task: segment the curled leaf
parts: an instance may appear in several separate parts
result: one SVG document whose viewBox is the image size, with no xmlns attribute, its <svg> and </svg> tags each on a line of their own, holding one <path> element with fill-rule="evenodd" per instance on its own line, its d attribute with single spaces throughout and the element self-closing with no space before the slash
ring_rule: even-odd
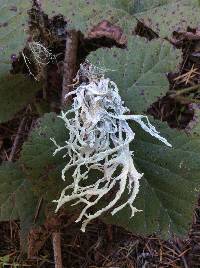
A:
<svg viewBox="0 0 200 268">
<path fill-rule="evenodd" d="M 113 24 L 106 20 L 104 20 L 98 24 L 91 29 L 86 38 L 90 39 L 107 38 L 108 38 L 116 42 L 117 45 L 122 46 L 126 45 L 127 43 L 127 38 L 124 34 L 122 29 L 120 27 Z"/>
</svg>

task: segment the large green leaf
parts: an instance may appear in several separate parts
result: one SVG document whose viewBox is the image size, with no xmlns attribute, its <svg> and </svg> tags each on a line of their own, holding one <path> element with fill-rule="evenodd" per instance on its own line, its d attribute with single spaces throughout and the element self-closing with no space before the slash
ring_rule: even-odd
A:
<svg viewBox="0 0 200 268">
<path fill-rule="evenodd" d="M 133 11 L 134 3 L 134 1 L 130 0 L 98 0 L 98 2 L 98 4 L 105 5 L 107 7 L 115 7 L 113 8 L 124 10 L 130 13 Z M 93 0 L 94 1 L 90 1 L 90 4 L 95 4 L 96 1 L 97 3 L 97 1 Z"/>
<path fill-rule="evenodd" d="M 79 0 L 75 1 L 71 0 L 56 0 L 58 1 L 50 0 L 44 0 L 41 4 L 44 11 L 46 13 L 50 16 L 54 16 L 57 14 L 61 14 L 65 16 L 68 22 L 68 28 L 74 28 L 78 30 L 81 30 L 84 34 L 88 31 L 94 26 L 103 20 L 107 20 L 120 26 L 124 29 L 125 32 L 129 32 L 133 31 L 134 27 L 135 27 L 137 22 L 135 18 L 131 17 L 127 11 L 131 11 L 133 7 L 132 1 L 128 0 L 107 0 L 109 1 L 103 0 L 98 1 L 92 0 L 89 1 L 85 0 Z"/>
<path fill-rule="evenodd" d="M 198 0 L 139 0 L 132 1 L 126 0 L 102 0 L 98 1 L 92 0 L 80 0 L 76 1 L 68 0 L 44 0 L 42 3 L 42 8 L 48 15 L 53 16 L 62 13 L 68 20 L 68 26 L 70 26 L 83 31 L 84 33 L 99 22 L 104 19 L 108 20 L 121 26 L 126 32 L 130 33 L 136 25 L 138 20 L 142 21 L 147 26 L 157 33 L 161 37 L 170 37 L 174 31 L 179 30 L 183 31 L 186 30 L 187 26 L 193 27 L 197 27 L 199 22 L 199 15 L 200 9 Z"/>
<path fill-rule="evenodd" d="M 0 167 L 0 221 L 19 220 L 28 222 L 33 221 L 33 217 L 36 210 L 36 203 L 37 205 L 36 199 L 33 195 L 30 182 L 26 179 L 24 174 L 21 172 L 16 163 L 4 162 Z"/>
<path fill-rule="evenodd" d="M 27 37 L 28 17 L 27 11 L 31 8 L 32 1 L 28 0 L 0 0 L 0 78 L 10 70 L 10 66 L 12 59 L 13 55 L 17 56 L 20 51 L 24 48 Z"/>
<path fill-rule="evenodd" d="M 19 170 L 14 163 L 5 163 L 0 166 L 0 221 L 4 221 L 9 220 L 15 219 L 13 220 L 19 219 L 19 212 L 18 205 L 16 202 L 16 197 L 18 196 L 25 181 L 24 176 Z"/>
<path fill-rule="evenodd" d="M 178 0 L 172 1 L 170 0 L 166 1 L 162 0 L 154 1 L 155 3 L 157 2 L 156 8 L 155 5 L 151 7 L 148 3 L 150 1 L 146 0 L 147 1 L 141 1 L 146 5 L 139 4 L 138 11 L 146 10 L 145 11 L 134 15 L 147 26 L 157 33 L 161 37 L 170 37 L 174 31 L 185 31 L 188 26 L 196 28 L 199 24 L 200 5 L 198 0 Z"/>
<path fill-rule="evenodd" d="M 166 137 L 173 147 L 169 148 L 152 138 L 139 127 L 135 125 L 132 126 L 136 133 L 135 140 L 131 147 L 134 152 L 134 159 L 137 167 L 144 175 L 141 180 L 140 191 L 137 200 L 135 204 L 138 209 L 142 209 L 144 212 L 137 213 L 132 219 L 128 219 L 130 212 L 128 208 L 122 211 L 117 215 L 106 220 L 113 224 L 117 223 L 122 226 L 133 232 L 142 234 L 157 233 L 166 238 L 172 232 L 181 235 L 186 235 L 189 229 L 192 219 L 193 210 L 197 201 L 197 197 L 200 184 L 200 140 L 196 137 L 189 137 L 185 134 L 176 130 L 172 130 L 167 125 L 152 121 L 158 130 L 159 128 L 162 136 Z"/>
<path fill-rule="evenodd" d="M 57 115 L 53 113 L 48 113 L 50 114 L 45 114 L 42 118 L 38 120 L 36 128 L 32 132 L 27 142 L 24 143 L 21 155 L 20 161 L 23 165 L 26 173 L 28 177 L 31 181 L 33 185 L 33 190 L 38 196 L 42 196 L 49 201 L 53 200 L 56 197 L 58 197 L 59 193 L 65 185 L 61 179 L 61 171 L 65 164 L 66 160 L 59 155 L 53 157 L 53 153 L 55 149 L 55 145 L 53 143 L 49 138 L 55 138 L 58 143 L 61 144 L 67 139 L 67 132 L 63 125 L 63 121 L 57 118 Z"/>
<path fill-rule="evenodd" d="M 129 208 L 126 208 L 114 217 L 107 216 L 104 220 L 111 223 L 122 226 L 132 232 L 143 234 L 148 234 L 156 232 L 164 237 L 169 235 L 170 231 L 180 234 L 184 234 L 188 231 L 192 218 L 192 211 L 195 203 L 200 180 L 200 140 L 194 137 L 190 137 L 176 130 L 172 130 L 164 124 L 153 122 L 153 118 L 151 121 L 172 144 L 174 148 L 169 148 L 147 134 L 136 124 L 132 125 L 136 134 L 135 139 L 132 145 L 136 165 L 139 171 L 144 173 L 141 182 L 140 192 L 136 202 L 137 209 L 143 209 L 143 212 L 137 213 L 131 220 Z M 61 179 L 61 171 L 66 161 L 62 156 L 52 157 L 54 146 L 48 138 L 53 137 L 62 145 L 67 138 L 67 132 L 63 122 L 57 118 L 55 114 L 51 113 L 46 115 L 41 119 L 29 138 L 29 140 L 24 144 L 20 161 L 24 164 L 26 172 L 34 185 L 34 188 L 38 195 L 42 195 L 49 201 L 59 196 L 60 191 L 65 186 Z M 72 178 L 69 172 L 67 179 L 66 184 L 70 183 Z"/>
<path fill-rule="evenodd" d="M 35 94 L 40 88 L 40 84 L 30 79 L 30 77 L 20 74 L 14 75 L 8 74 L 3 77 L 0 78 L 0 123 L 5 122 L 12 118 L 15 114 L 17 112 L 22 109 L 25 105 L 32 101 L 33 98 Z"/>
<path fill-rule="evenodd" d="M 4 122 L 12 118 L 14 114 L 24 107 L 33 97 L 35 93 L 38 89 L 38 84 L 32 81 L 26 77 L 22 75 L 12 75 L 8 73 L 11 68 L 12 59 L 16 59 L 20 51 L 22 51 L 25 46 L 26 41 L 27 37 L 28 23 L 28 16 L 27 11 L 31 8 L 32 0 L 0 0 L 0 123 Z"/>
<path fill-rule="evenodd" d="M 20 220 L 20 228 L 21 246 L 23 250 L 26 250 L 27 235 L 30 230 L 30 228 L 36 224 L 41 224 L 44 220 L 43 208 L 44 207 L 40 208 L 40 213 L 37 217 L 36 223 L 33 218 L 35 217 L 38 203 L 38 197 L 35 196 L 32 190 L 32 186 L 29 180 L 27 180 L 25 175 L 19 168 L 17 163 L 5 162 L 0 166 L 0 221 Z"/>
<path fill-rule="evenodd" d="M 174 2 L 174 0 L 136 0 L 132 2 L 134 3 L 133 7 L 133 12 L 136 13 L 147 11 L 152 9 L 156 7 L 158 7 Z"/>
<path fill-rule="evenodd" d="M 130 109 L 136 113 L 140 113 L 146 111 L 148 107 L 160 97 L 165 95 L 169 88 L 169 83 L 166 76 L 168 72 L 175 71 L 182 59 L 181 56 L 181 51 L 176 49 L 166 41 L 158 39 L 147 43 L 146 39 L 135 36 L 136 37 L 130 37 L 128 41 L 128 47 L 125 51 L 117 48 L 105 49 L 99 49 L 89 55 L 88 59 L 95 65 L 107 68 L 106 76 L 110 78 L 118 85 L 121 95 Z"/>
</svg>

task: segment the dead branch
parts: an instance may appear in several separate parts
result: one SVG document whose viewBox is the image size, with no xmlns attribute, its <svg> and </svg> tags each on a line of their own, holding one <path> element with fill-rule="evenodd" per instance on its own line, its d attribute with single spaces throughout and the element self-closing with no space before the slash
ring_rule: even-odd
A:
<svg viewBox="0 0 200 268">
<path fill-rule="evenodd" d="M 66 103 L 65 97 L 68 92 L 69 92 L 71 87 L 72 87 L 73 82 L 73 78 L 75 77 L 77 70 L 77 55 L 78 45 L 79 37 L 78 39 L 79 34 L 77 31 L 73 30 L 72 30 L 68 32 L 66 41 L 66 45 L 64 62 L 63 77 L 62 92 L 61 103 L 63 107 Z"/>
<path fill-rule="evenodd" d="M 61 236 L 60 232 L 56 231 L 58 232 L 53 232 L 52 235 L 52 240 L 53 246 L 54 256 L 55 268 L 60 268 L 64 267 L 62 265 L 62 261 L 61 244 Z"/>
<path fill-rule="evenodd" d="M 24 127 L 25 123 L 25 118 L 23 118 L 20 123 L 16 136 L 14 140 L 11 152 L 9 156 L 8 161 L 12 162 L 13 159 L 17 150 L 17 147 L 19 143 L 20 137 Z"/>
</svg>

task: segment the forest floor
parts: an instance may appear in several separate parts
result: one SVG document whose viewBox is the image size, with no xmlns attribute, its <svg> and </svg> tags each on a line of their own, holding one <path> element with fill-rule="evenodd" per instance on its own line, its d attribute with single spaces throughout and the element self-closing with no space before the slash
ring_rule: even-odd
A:
<svg viewBox="0 0 200 268">
<path fill-rule="evenodd" d="M 188 268 L 194 268 L 199 267 L 200 261 L 200 211 L 198 207 L 194 214 L 194 221 L 187 239 L 181 239 L 173 236 L 170 240 L 164 241 L 155 236 L 142 237 L 134 235 L 116 226 L 106 225 L 99 221 L 94 222 L 88 226 L 88 230 L 85 234 L 80 231 L 80 226 L 73 223 L 61 230 L 61 238 L 63 265 L 64 268 L 143 268 L 149 268 L 153 267 L 162 268 L 172 267 L 177 268 L 181 267 Z M 50 235 L 41 249 L 34 258 L 28 260 L 20 253 L 19 230 L 19 226 L 18 222 L 7 222 L 0 224 L 0 267 L 45 267 L 49 268 L 54 267 L 54 257 L 52 243 Z"/>
</svg>

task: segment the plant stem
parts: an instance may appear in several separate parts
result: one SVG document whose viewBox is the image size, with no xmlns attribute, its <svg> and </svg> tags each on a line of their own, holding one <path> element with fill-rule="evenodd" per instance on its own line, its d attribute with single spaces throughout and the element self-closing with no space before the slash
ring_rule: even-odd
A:
<svg viewBox="0 0 200 268">
<path fill-rule="evenodd" d="M 60 268 L 64 267 L 62 265 L 62 261 L 61 244 L 61 236 L 60 232 L 57 231 L 52 233 L 52 239 L 54 255 L 55 268 Z"/>
<path fill-rule="evenodd" d="M 177 91 L 171 93 L 170 96 L 170 97 L 175 98 L 178 96 L 180 96 L 180 95 L 188 93 L 194 90 L 196 90 L 200 88 L 200 84 L 196 85 L 186 88 L 178 90 L 175 90 Z"/>
<path fill-rule="evenodd" d="M 13 159 L 17 150 L 17 147 L 19 143 L 21 134 L 23 130 L 25 123 L 26 119 L 25 121 L 25 118 L 23 118 L 20 123 L 16 136 L 14 140 L 11 152 L 9 156 L 8 161 L 12 162 Z"/>
<path fill-rule="evenodd" d="M 196 99 L 182 96 L 177 96 L 175 97 L 176 101 L 178 101 L 183 104 L 188 104 L 193 103 L 200 104 L 200 99 Z"/>
<path fill-rule="evenodd" d="M 65 98 L 66 94 L 70 91 L 70 87 L 72 87 L 73 79 L 75 77 L 77 70 L 77 57 L 78 43 L 79 39 L 78 37 L 79 35 L 77 31 L 73 30 L 72 30 L 67 33 L 66 43 L 65 56 L 64 61 L 63 78 L 62 91 L 61 104 L 63 107 L 66 103 L 66 99 Z"/>
</svg>

